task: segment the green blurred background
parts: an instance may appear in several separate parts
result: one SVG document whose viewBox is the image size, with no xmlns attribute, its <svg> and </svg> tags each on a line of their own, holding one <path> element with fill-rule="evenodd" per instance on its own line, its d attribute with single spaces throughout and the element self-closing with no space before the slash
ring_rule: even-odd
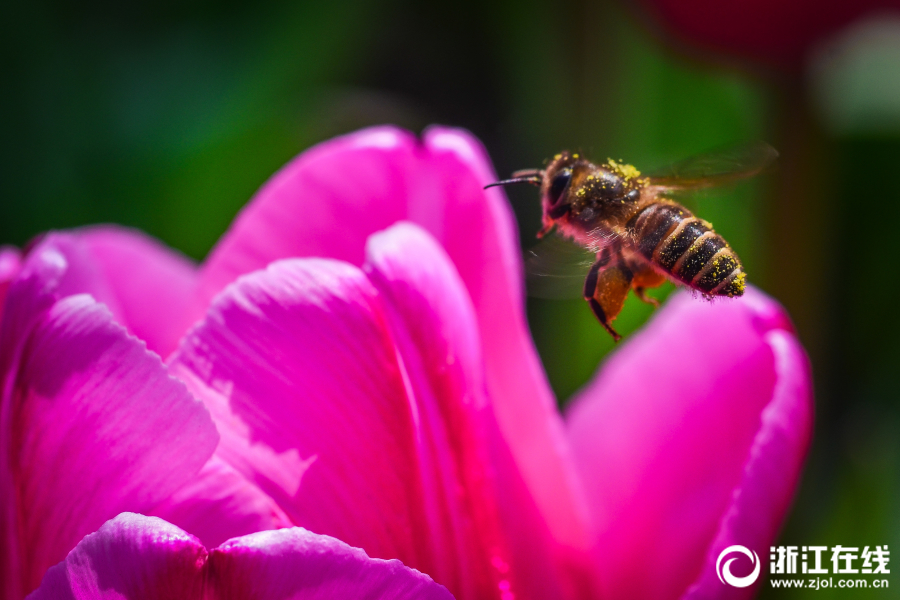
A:
<svg viewBox="0 0 900 600">
<path fill-rule="evenodd" d="M 596 158 L 619 157 L 640 166 L 658 165 L 725 144 L 764 138 L 783 152 L 778 169 L 763 178 L 698 197 L 693 208 L 713 223 L 742 257 L 752 282 L 780 299 L 790 311 L 814 363 L 818 417 L 814 445 L 796 505 L 779 543 L 858 546 L 887 544 L 900 552 L 900 394 L 897 390 L 900 328 L 897 246 L 900 217 L 900 19 L 889 15 L 868 28 L 846 30 L 801 66 L 787 71 L 700 55 L 664 40 L 657 25 L 638 11 L 613 2 L 469 1 L 440 6 L 408 0 L 340 0 L 330 3 L 271 0 L 254 4 L 197 0 L 125 3 L 47 0 L 0 7 L 0 42 L 3 52 L 0 242 L 21 245 L 43 230 L 110 221 L 141 228 L 197 260 L 202 259 L 244 203 L 271 174 L 302 149 L 329 137 L 371 124 L 390 122 L 418 131 L 431 122 L 468 127 L 485 142 L 500 174 L 537 165 L 562 148 L 579 149 Z M 529 299 L 532 331 L 561 404 L 589 379 L 612 344 L 582 302 Z M 540 220 L 535 189 L 508 189 L 517 212 L 524 248 L 530 246 Z M 763 596 L 900 597 L 900 580 L 888 591 L 763 591 Z M 616 326 L 627 335 L 650 317 L 648 306 L 630 299 Z"/>
</svg>

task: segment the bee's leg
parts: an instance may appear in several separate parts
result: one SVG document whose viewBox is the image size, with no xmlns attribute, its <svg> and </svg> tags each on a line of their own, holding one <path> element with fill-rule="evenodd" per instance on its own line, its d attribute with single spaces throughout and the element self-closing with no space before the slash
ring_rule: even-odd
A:
<svg viewBox="0 0 900 600">
<path fill-rule="evenodd" d="M 643 302 L 651 305 L 655 308 L 659 308 L 660 304 L 656 298 L 646 295 L 646 288 L 638 286 L 634 288 L 635 295 Z"/>
<path fill-rule="evenodd" d="M 603 253 L 591 268 L 585 282 L 584 296 L 598 320 L 612 336 L 617 343 L 622 337 L 612 328 L 611 323 L 620 312 L 630 289 L 633 276 L 631 271 L 625 263 L 616 259 L 610 260 L 608 253 Z"/>
<path fill-rule="evenodd" d="M 657 299 L 646 295 L 646 289 L 658 287 L 663 284 L 666 280 L 665 276 L 656 271 L 649 263 L 634 256 L 626 257 L 626 261 L 633 274 L 632 288 L 633 288 L 636 296 L 642 301 L 652 305 L 656 308 L 660 307 Z"/>
</svg>

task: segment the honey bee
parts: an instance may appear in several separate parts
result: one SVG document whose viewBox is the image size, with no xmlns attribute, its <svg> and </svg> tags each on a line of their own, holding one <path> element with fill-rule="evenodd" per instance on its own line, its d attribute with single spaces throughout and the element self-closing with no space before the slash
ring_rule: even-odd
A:
<svg viewBox="0 0 900 600">
<path fill-rule="evenodd" d="M 706 297 L 739 297 L 745 292 L 746 276 L 739 258 L 724 239 L 714 231 L 710 223 L 696 216 L 672 198 L 678 192 L 723 184 L 758 173 L 778 156 L 774 148 L 760 142 L 717 153 L 702 155 L 675 164 L 655 175 L 643 176 L 634 166 L 610 159 L 601 164 L 593 163 L 577 153 L 563 152 L 553 157 L 545 169 L 528 169 L 513 173 L 512 179 L 497 182 L 485 187 L 523 182 L 540 186 L 543 228 L 537 234 L 538 239 L 553 231 L 595 255 L 584 280 L 583 295 L 597 319 L 617 342 L 622 338 L 612 327 L 631 289 L 640 300 L 658 306 L 657 301 L 646 294 L 646 289 L 660 286 L 668 279 L 697 291 Z"/>
</svg>

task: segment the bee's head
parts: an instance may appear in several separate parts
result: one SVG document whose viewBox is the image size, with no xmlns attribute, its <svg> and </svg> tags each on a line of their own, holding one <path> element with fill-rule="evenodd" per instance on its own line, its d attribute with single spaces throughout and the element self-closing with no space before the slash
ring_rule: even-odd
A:
<svg viewBox="0 0 900 600">
<path fill-rule="evenodd" d="M 567 213 L 578 196 L 584 196 L 588 192 L 602 200 L 607 196 L 617 199 L 624 191 L 624 181 L 618 171 L 606 165 L 600 166 L 595 165 L 579 154 L 564 151 L 552 158 L 544 170 L 532 169 L 516 171 L 510 179 L 495 182 L 484 187 L 503 186 L 515 183 L 528 183 L 541 186 L 541 202 L 544 215 L 552 220 L 558 219 Z"/>
<path fill-rule="evenodd" d="M 544 213 L 555 218 L 554 213 L 562 214 L 569 203 L 568 198 L 572 183 L 573 176 L 581 170 L 579 163 L 584 161 L 579 155 L 566 152 L 562 152 L 553 157 L 542 174 L 541 183 L 541 203 Z"/>
<path fill-rule="evenodd" d="M 640 198 L 641 188 L 646 182 L 638 178 L 640 174 L 633 166 L 611 160 L 601 164 L 594 164 L 579 154 L 564 152 L 554 157 L 542 174 L 542 206 L 545 215 L 554 220 L 570 212 L 580 219 L 589 219 L 595 217 L 599 209 L 607 215 L 610 211 L 619 211 L 632 204 Z"/>
</svg>

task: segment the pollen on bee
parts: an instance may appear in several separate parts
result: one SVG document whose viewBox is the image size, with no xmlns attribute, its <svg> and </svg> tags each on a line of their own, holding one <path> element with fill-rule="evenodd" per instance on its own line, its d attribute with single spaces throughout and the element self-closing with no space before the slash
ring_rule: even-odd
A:
<svg viewBox="0 0 900 600">
<path fill-rule="evenodd" d="M 627 182 L 637 179 L 642 174 L 637 168 L 630 164 L 625 163 L 622 161 L 617 161 L 608 157 L 607 164 L 613 171 Z"/>
<path fill-rule="evenodd" d="M 744 293 L 746 285 L 745 281 L 746 279 L 746 274 L 742 272 L 735 277 L 733 287 L 738 292 L 734 295 L 741 295 Z"/>
</svg>

